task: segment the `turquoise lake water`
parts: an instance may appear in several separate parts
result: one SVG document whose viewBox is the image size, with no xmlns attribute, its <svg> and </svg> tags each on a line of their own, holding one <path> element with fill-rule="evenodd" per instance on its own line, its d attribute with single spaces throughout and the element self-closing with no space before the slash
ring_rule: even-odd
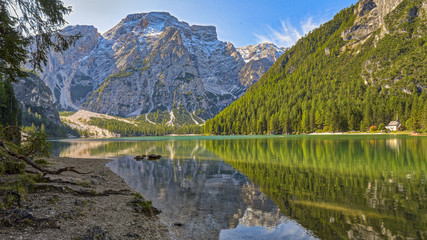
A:
<svg viewBox="0 0 427 240">
<path fill-rule="evenodd" d="M 126 180 L 129 185 L 141 193 L 163 212 L 160 217 L 169 228 L 173 238 L 180 239 L 395 239 L 427 239 L 426 181 L 427 177 L 427 138 L 398 135 L 312 135 L 306 136 L 193 136 L 104 139 L 85 139 L 54 141 L 54 154 L 60 156 L 87 158 L 113 158 L 107 166 Z M 160 161 L 135 161 L 132 156 L 151 153 L 162 154 Z M 183 226 L 177 226 L 173 224 L 182 222 Z"/>
</svg>

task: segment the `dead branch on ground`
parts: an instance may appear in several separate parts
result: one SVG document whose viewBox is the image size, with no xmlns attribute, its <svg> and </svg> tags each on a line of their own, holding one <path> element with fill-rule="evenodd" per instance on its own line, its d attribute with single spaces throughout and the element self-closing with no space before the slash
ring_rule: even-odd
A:
<svg viewBox="0 0 427 240">
<path fill-rule="evenodd" d="M 52 170 L 46 169 L 42 167 L 29 158 L 14 152 L 9 149 L 0 137 L 0 146 L 6 150 L 8 154 L 16 159 L 19 159 L 24 161 L 31 166 L 43 173 L 43 176 L 47 175 L 45 174 L 50 174 L 57 175 L 67 171 L 73 172 L 79 174 L 89 174 L 93 172 L 91 172 L 83 173 L 78 171 L 73 167 L 66 167 L 56 170 Z"/>
</svg>

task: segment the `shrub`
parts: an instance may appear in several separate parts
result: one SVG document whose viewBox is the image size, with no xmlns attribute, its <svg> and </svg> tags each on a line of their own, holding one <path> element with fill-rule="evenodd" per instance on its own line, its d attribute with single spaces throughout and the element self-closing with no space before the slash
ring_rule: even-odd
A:
<svg viewBox="0 0 427 240">
<path fill-rule="evenodd" d="M 371 132 L 377 131 L 377 127 L 375 126 L 371 126 L 369 129 L 370 133 Z"/>
<path fill-rule="evenodd" d="M 324 132 L 328 132 L 329 130 L 330 129 L 326 126 L 324 126 L 323 131 Z"/>
</svg>

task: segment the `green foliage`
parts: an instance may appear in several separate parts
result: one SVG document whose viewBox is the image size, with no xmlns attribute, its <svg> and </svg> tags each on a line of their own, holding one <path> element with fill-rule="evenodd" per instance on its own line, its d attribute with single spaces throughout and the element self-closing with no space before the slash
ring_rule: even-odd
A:
<svg viewBox="0 0 427 240">
<path fill-rule="evenodd" d="M 4 131 L 0 124 L 0 137 L 5 143 L 5 144 L 11 151 L 32 159 L 36 161 L 43 157 L 49 157 L 51 150 L 51 145 L 48 141 L 48 136 L 45 132 L 41 131 L 36 131 L 31 133 L 24 137 L 23 141 L 18 145 L 6 140 Z M 10 156 L 8 152 L 4 148 L 0 147 L 0 175 L 5 174 L 23 174 L 26 167 L 26 163 L 14 157 Z M 45 164 L 46 162 L 42 160 L 40 163 Z"/>
<path fill-rule="evenodd" d="M 180 104 L 178 105 L 172 109 L 173 113 L 175 117 L 174 124 L 180 125 L 184 125 L 184 124 L 193 122 L 192 118 L 190 114 L 186 109 L 184 105 Z"/>
<path fill-rule="evenodd" d="M 3 130 L 7 132 L 7 134 L 5 134 L 6 140 L 12 141 L 19 144 L 20 134 L 19 128 L 21 125 L 21 110 L 18 102 L 15 97 L 14 91 L 10 80 L 2 80 L 0 72 L 0 124 L 4 126 L 10 126 Z"/>
<path fill-rule="evenodd" d="M 29 133 L 22 142 L 21 147 L 20 154 L 21 154 L 30 158 L 41 157 L 48 157 L 50 156 L 51 148 L 51 144 L 47 141 L 48 139 L 48 135 L 43 131 L 37 131 Z"/>
<path fill-rule="evenodd" d="M 63 16 L 71 12 L 71 8 L 65 7 L 63 1 L 51 0 L 28 0 L 24 1 L 2 0 L 0 4 L 0 119 L 0 137 L 12 151 L 23 153 L 31 157 L 35 157 L 48 155 L 48 145 L 46 141 L 47 136 L 44 132 L 31 134 L 24 143 L 19 147 L 20 140 L 21 112 L 12 87 L 11 82 L 28 75 L 26 70 L 21 67 L 29 62 L 36 69 L 40 70 L 42 65 L 47 63 L 47 53 L 52 50 L 61 51 L 65 50 L 80 36 L 63 36 L 58 31 L 66 22 Z M 0 181 L 0 210 L 17 205 L 21 197 L 33 184 L 34 177 L 23 173 L 25 166 L 23 162 L 8 155 L 4 149 L 0 149 L 0 172 L 2 181 Z M 47 124 L 41 123 L 40 128 L 47 130 Z M 35 119 L 41 120 L 41 116 L 35 116 Z M 32 42 L 34 47 L 29 47 Z M 4 174 L 14 174 L 6 176 Z"/>
<path fill-rule="evenodd" d="M 426 193 L 425 180 L 427 150 L 425 146 L 427 138 L 415 137 L 363 136 L 293 136 L 277 138 L 242 138 L 234 141 L 229 139 L 212 141 L 207 141 L 202 145 L 246 176 L 266 194 L 278 206 L 282 214 L 296 221 L 320 239 L 349 239 L 348 233 L 356 226 L 378 233 L 377 237 L 386 239 L 392 236 L 403 236 L 416 239 L 423 235 L 427 219 L 424 214 Z M 388 228 L 387 232 L 381 231 Z"/>
<path fill-rule="evenodd" d="M 5 155 L 0 157 L 1 158 L 4 160 L 0 161 L 0 175 L 3 174 L 23 174 L 26 167 L 26 164 L 22 161 L 14 159 L 11 158 Z"/>
<path fill-rule="evenodd" d="M 159 123 L 164 124 L 170 120 L 170 115 L 168 111 L 167 110 L 161 111 L 158 108 L 156 112 L 152 112 L 147 115 L 148 119 L 153 122 L 155 123 Z"/>
<path fill-rule="evenodd" d="M 12 207 L 16 205 L 21 197 L 24 197 L 26 192 L 28 192 L 34 184 L 36 180 L 40 180 L 40 175 L 29 174 L 25 173 L 26 166 L 25 162 L 9 155 L 4 148 L 0 147 L 0 177 L 3 181 L 0 181 L 0 209 L 4 209 Z M 46 160 L 35 159 L 42 157 L 48 157 L 50 153 L 50 144 L 47 140 L 47 135 L 43 132 L 35 132 L 25 138 L 21 145 L 17 145 L 11 142 L 5 141 L 5 145 L 12 151 L 36 160 L 34 161 L 43 165 L 47 164 Z M 4 142 L 4 133 L 0 127 L 0 137 Z"/>
<path fill-rule="evenodd" d="M 15 158 L 10 157 L 6 150 L 0 147 L 0 175 L 5 174 L 18 174 L 23 173 L 26 166 L 26 165 L 23 161 L 14 159 Z M 5 129 L 0 123 L 0 137 L 5 143 L 8 148 L 15 152 L 19 151 L 20 147 L 17 143 L 12 141 L 6 137 L 11 132 L 7 130 L 12 126 L 7 126 Z"/>
<path fill-rule="evenodd" d="M 20 67 L 28 61 L 37 69 L 41 69 L 42 64 L 46 64 L 47 58 L 47 52 L 53 49 L 57 51 L 62 51 L 68 48 L 72 42 L 76 40 L 79 36 L 65 36 L 57 32 L 66 22 L 63 16 L 71 12 L 71 7 L 65 7 L 63 1 L 51 0 L 31 0 L 23 1 L 5 0 L 0 2 L 0 31 L 1 35 L 0 54 L 0 79 L 4 78 L 14 80 L 20 77 L 26 76 L 25 71 Z M 32 41 L 36 47 L 29 52 L 29 45 Z"/>
<path fill-rule="evenodd" d="M 1 35 L 0 54 L 0 62 L 3 62 L 0 65 L 0 81 L 4 78 L 12 79 L 16 80 L 17 77 L 22 77 L 27 74 L 21 70 L 21 63 L 24 63 L 27 57 L 27 53 L 26 48 L 29 44 L 29 40 L 20 34 L 19 30 L 15 28 L 18 22 L 18 18 L 12 18 L 7 7 L 10 4 L 2 0 L 0 3 L 0 31 Z"/>
<path fill-rule="evenodd" d="M 131 70 L 133 69 L 126 69 L 126 70 L 119 72 L 115 74 L 113 74 L 109 77 L 114 78 L 124 78 L 132 75 L 135 73 Z"/>
<path fill-rule="evenodd" d="M 19 174 L 17 175 L 10 175 L 3 178 L 5 180 L 0 182 L 0 209 L 3 210 L 18 206 L 18 202 L 20 198 L 25 197 L 25 194 L 35 186 L 36 181 L 40 181 L 40 175 Z"/>
<path fill-rule="evenodd" d="M 35 163 L 43 167 L 48 166 L 50 164 L 47 160 L 43 159 L 38 159 L 34 161 Z"/>
<path fill-rule="evenodd" d="M 0 124 L 7 126 L 11 126 L 8 130 L 15 129 L 7 134 L 5 140 L 10 140 L 19 143 L 20 139 L 21 113 L 18 102 L 15 97 L 11 83 L 19 78 L 28 76 L 28 71 L 21 67 L 29 62 L 36 69 L 41 69 L 42 64 L 46 64 L 48 50 L 62 51 L 68 48 L 79 36 L 65 36 L 60 34 L 58 30 L 66 22 L 63 16 L 71 12 L 71 8 L 64 6 L 63 2 L 54 0 L 35 0 L 21 1 L 5 0 L 0 2 L 0 99 Z M 35 47 L 29 47 L 32 42 Z"/>
<path fill-rule="evenodd" d="M 58 125 L 51 122 L 45 118 L 43 118 L 37 113 L 32 113 L 30 108 L 29 110 L 22 112 L 22 132 L 26 133 L 30 133 L 34 132 L 38 130 L 41 131 L 43 127 L 46 134 L 50 137 L 66 137 L 70 135 L 75 136 L 80 136 L 79 132 L 73 129 L 66 124 Z M 73 112 L 62 112 L 62 114 L 68 114 L 72 115 Z"/>
<path fill-rule="evenodd" d="M 342 39 L 341 34 L 352 26 L 355 18 L 355 6 L 341 11 L 331 20 L 301 39 L 289 50 L 285 52 L 259 81 L 248 89 L 247 93 L 212 119 L 207 121 L 204 126 L 204 134 L 265 134 L 271 132 L 287 134 L 317 132 L 327 127 L 328 132 L 358 130 L 367 131 L 370 126 L 391 121 L 398 113 L 402 123 L 408 121 L 407 125 L 412 130 L 427 130 L 426 120 L 427 92 L 427 35 L 425 30 L 426 21 L 418 17 L 392 24 L 406 24 L 414 34 L 400 28 L 376 42 L 376 36 L 372 36 L 364 42 L 352 48 Z M 412 3 L 420 8 L 421 1 L 416 1 Z M 388 17 L 399 14 L 395 10 Z M 405 8 L 401 11 L 410 11 L 411 7 Z M 410 1 L 402 1 L 403 6 Z"/>
<path fill-rule="evenodd" d="M 152 206 L 152 201 L 147 201 L 143 198 L 141 194 L 137 193 L 138 194 L 134 194 L 134 198 L 131 202 L 131 204 L 136 212 L 143 213 L 148 216 L 152 217 L 160 213 L 161 212 Z"/>
<path fill-rule="evenodd" d="M 199 118 L 206 119 L 208 119 L 210 116 L 210 114 L 206 109 L 202 108 L 198 108 L 194 111 L 194 115 Z"/>
<path fill-rule="evenodd" d="M 58 113 L 60 114 L 59 115 L 62 117 L 67 117 L 72 115 L 76 113 L 72 111 L 62 111 Z"/>
<path fill-rule="evenodd" d="M 145 115 L 141 115 L 141 116 L 133 120 L 136 123 L 130 123 L 123 121 L 112 119 L 100 118 L 96 118 L 92 117 L 88 122 L 88 124 L 100 127 L 101 128 L 109 130 L 111 132 L 119 134 L 122 136 L 161 136 L 171 134 L 201 134 L 202 130 L 202 127 L 198 125 L 189 125 L 185 124 L 178 126 L 167 125 L 163 119 L 162 124 L 156 124 L 148 123 L 145 119 Z M 83 131 L 82 135 L 89 135 L 89 133 L 84 133 Z"/>
</svg>

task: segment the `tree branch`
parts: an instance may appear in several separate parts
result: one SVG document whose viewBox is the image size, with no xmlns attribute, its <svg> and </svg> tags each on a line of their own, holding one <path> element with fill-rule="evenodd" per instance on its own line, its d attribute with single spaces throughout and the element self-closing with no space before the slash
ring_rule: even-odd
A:
<svg viewBox="0 0 427 240">
<path fill-rule="evenodd" d="M 1 138 L 0 139 L 0 146 L 4 148 L 8 153 L 11 156 L 17 159 L 19 159 L 25 161 L 26 163 L 30 165 L 44 174 L 44 175 L 49 174 L 57 175 L 62 173 L 63 172 L 67 171 L 74 172 L 80 174 L 89 174 L 93 172 L 94 171 L 91 172 L 83 173 L 76 170 L 75 169 L 74 167 L 66 167 L 53 171 L 54 170 L 45 169 L 39 165 L 29 158 L 16 153 L 10 150 L 5 144 Z"/>
</svg>

